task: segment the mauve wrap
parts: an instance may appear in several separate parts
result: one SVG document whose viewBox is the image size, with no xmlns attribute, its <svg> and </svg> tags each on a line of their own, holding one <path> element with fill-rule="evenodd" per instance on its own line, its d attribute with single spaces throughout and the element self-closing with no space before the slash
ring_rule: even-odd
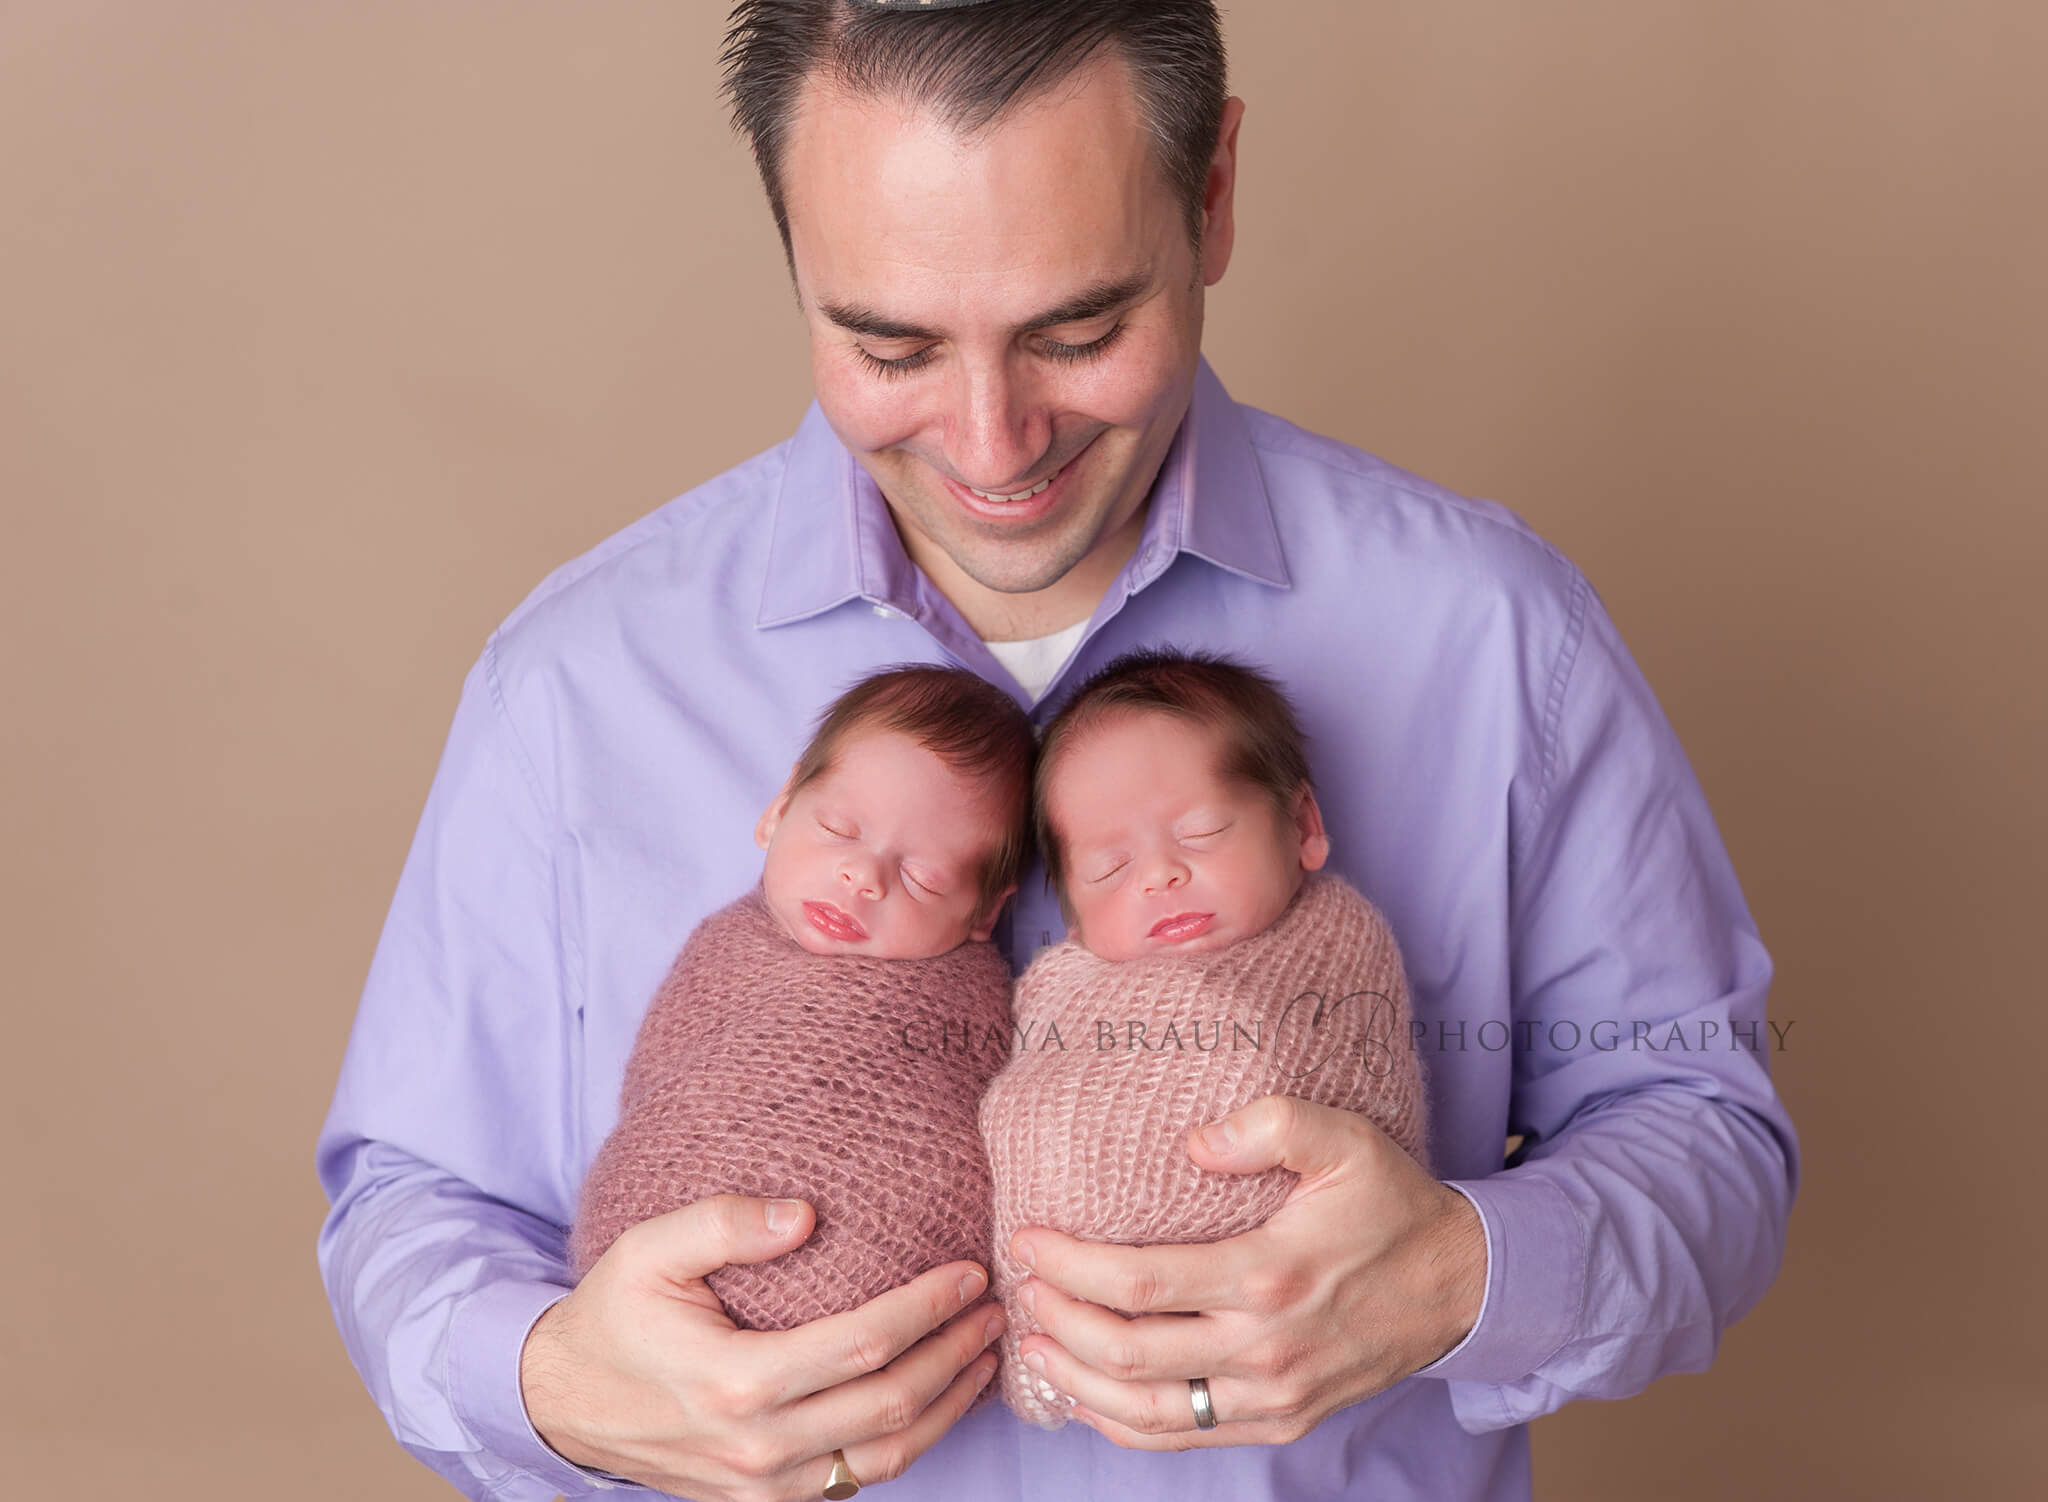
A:
<svg viewBox="0 0 2048 1502">
<path fill-rule="evenodd" d="M 1246 1176 L 1203 1171 L 1186 1156 L 1188 1132 L 1266 1094 L 1290 1095 L 1363 1114 L 1427 1167 L 1424 1082 L 1409 1035 L 1410 1001 L 1399 949 L 1383 916 L 1343 878 L 1327 870 L 1309 873 L 1286 912 L 1262 933 L 1210 953 L 1107 963 L 1070 939 L 1040 953 L 1018 982 L 1014 1006 L 1015 1052 L 981 1099 L 979 1119 L 994 1182 L 992 1285 L 1009 1319 L 999 1343 L 1003 1400 L 1024 1420 L 1052 1430 L 1067 1423 L 1072 1403 L 1022 1364 L 1018 1344 L 1039 1327 L 1015 1298 L 1027 1271 L 1009 1255 L 1010 1238 L 1025 1224 L 1042 1225 L 1090 1240 L 1135 1245 L 1216 1241 L 1256 1228 L 1280 1207 L 1299 1176 L 1281 1167 Z M 1132 1023 L 1146 1024 L 1145 1047 L 1133 1047 Z M 1178 1045 L 1159 1047 L 1167 1023 L 1175 1025 Z M 1114 1046 L 1101 1047 L 1106 1020 Z"/>
<path fill-rule="evenodd" d="M 759 886 L 705 920 L 693 931 L 644 1018 L 625 1071 L 619 1119 L 586 1174 L 568 1251 L 579 1281 L 623 1230 L 720 1191 L 805 1199 L 817 1210 L 813 1235 L 798 1248 L 766 1263 L 727 1266 L 706 1279 L 739 1327 L 777 1331 L 852 1308 L 944 1262 L 965 1257 L 988 1265 L 991 1182 L 975 1116 L 980 1093 L 1007 1056 L 988 1036 L 1007 1037 L 1012 974 L 996 945 L 970 941 L 939 957 L 917 961 L 812 955 L 779 930 Z M 942 1026 L 955 1042 L 940 1048 Z"/>
</svg>

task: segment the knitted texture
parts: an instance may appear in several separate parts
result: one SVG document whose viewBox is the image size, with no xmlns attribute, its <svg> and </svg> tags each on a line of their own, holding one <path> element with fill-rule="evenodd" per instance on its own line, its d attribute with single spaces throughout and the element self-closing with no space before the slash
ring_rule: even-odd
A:
<svg viewBox="0 0 2048 1502">
<path fill-rule="evenodd" d="M 1267 929 L 1216 951 L 1111 963 L 1096 957 L 1071 938 L 1041 953 L 1019 980 L 1014 1004 L 1017 1050 L 982 1097 L 978 1118 L 994 1181 L 991 1284 L 1009 1319 L 999 1345 L 1002 1398 L 1022 1419 L 1051 1430 L 1067 1423 L 1072 1403 L 1022 1364 L 1018 1345 L 1039 1327 L 1016 1298 L 1027 1271 L 1010 1256 L 1010 1239 L 1024 1224 L 1043 1225 L 1084 1239 L 1130 1245 L 1215 1241 L 1256 1228 L 1281 1206 L 1299 1176 L 1283 1167 L 1245 1175 L 1200 1170 L 1186 1155 L 1189 1131 L 1267 1094 L 1292 1096 L 1363 1114 L 1427 1167 L 1422 1068 L 1409 1036 L 1410 1001 L 1398 946 L 1382 915 L 1345 879 L 1327 870 L 1309 873 L 1288 909 Z"/>
<path fill-rule="evenodd" d="M 741 1328 L 779 1330 L 852 1308 L 945 1261 L 988 1258 L 990 1178 L 976 1123 L 977 1098 L 1006 1057 L 1000 1048 L 962 1048 L 962 1036 L 1007 1035 L 1011 974 L 995 945 L 972 940 L 937 958 L 914 960 L 812 955 L 778 928 L 758 883 L 748 895 L 704 919 L 688 939 L 642 1022 L 625 1071 L 619 1119 L 586 1174 L 568 1251 L 579 1281 L 621 1232 L 638 1223 L 716 1193 L 802 1198 L 816 1207 L 816 1226 L 805 1244 L 765 1263 L 726 1266 L 705 1279 Z"/>
</svg>

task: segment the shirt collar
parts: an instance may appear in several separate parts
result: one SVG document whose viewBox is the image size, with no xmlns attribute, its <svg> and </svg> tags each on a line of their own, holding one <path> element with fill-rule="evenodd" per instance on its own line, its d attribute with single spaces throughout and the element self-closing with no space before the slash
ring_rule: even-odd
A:
<svg viewBox="0 0 2048 1502">
<path fill-rule="evenodd" d="M 762 629 L 804 619 L 855 598 L 889 606 L 915 618 L 925 609 L 923 576 L 906 555 L 885 502 L 871 478 L 835 434 L 814 401 L 788 447 L 756 622 Z M 1189 409 L 1155 480 L 1139 547 L 1125 568 L 1133 591 L 1150 583 L 1183 552 L 1272 587 L 1291 587 L 1269 498 L 1243 413 L 1202 357 Z"/>
</svg>

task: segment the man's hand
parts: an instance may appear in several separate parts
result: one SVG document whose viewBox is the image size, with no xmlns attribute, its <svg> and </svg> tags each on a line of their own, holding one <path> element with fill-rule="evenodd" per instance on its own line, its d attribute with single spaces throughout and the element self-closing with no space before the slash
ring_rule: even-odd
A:
<svg viewBox="0 0 2048 1502">
<path fill-rule="evenodd" d="M 1135 1248 L 1085 1241 L 1042 1227 L 1024 1227 L 1010 1249 L 1035 1272 L 1020 1290 L 1043 1330 L 1021 1343 L 1027 1364 L 1038 1355 L 1043 1378 L 1076 1400 L 1075 1414 L 1121 1447 L 1164 1450 L 1293 1442 L 1340 1408 L 1364 1400 L 1450 1351 L 1476 1323 L 1487 1275 L 1483 1227 L 1467 1198 L 1435 1180 L 1365 1117 L 1290 1097 L 1268 1095 L 1189 1135 L 1189 1155 L 1199 1168 L 1254 1173 L 1280 1164 L 1302 1176 L 1282 1208 L 1254 1231 L 1215 1243 Z M 1205 1376 L 1218 1424 L 1207 1431 L 1196 1428 L 1188 1381 Z"/>
<path fill-rule="evenodd" d="M 739 1331 L 702 1278 L 724 1264 L 764 1262 L 801 1244 L 814 1228 L 813 1210 L 800 1203 L 789 1225 L 770 1229 L 764 1199 L 721 1194 L 633 1227 L 620 1236 L 575 1289 L 534 1323 L 521 1356 L 521 1385 L 529 1417 L 543 1440 L 568 1460 L 705 1502 L 816 1498 L 824 1491 L 836 1447 L 866 1485 L 896 1478 L 953 1425 L 995 1369 L 995 1356 L 982 1354 L 1004 1325 L 997 1305 L 970 1307 L 986 1285 L 985 1270 L 973 1262 L 948 1263 L 855 1309 L 783 1332 Z"/>
</svg>

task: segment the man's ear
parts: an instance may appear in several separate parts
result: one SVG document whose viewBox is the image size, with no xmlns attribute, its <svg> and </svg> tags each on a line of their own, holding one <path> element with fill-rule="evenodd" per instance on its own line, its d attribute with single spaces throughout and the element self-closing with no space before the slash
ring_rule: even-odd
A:
<svg viewBox="0 0 2048 1502">
<path fill-rule="evenodd" d="M 754 837 L 757 847 L 765 851 L 768 847 L 780 822 L 786 814 L 793 795 L 792 789 L 797 769 L 801 765 L 800 761 L 792 764 L 791 772 L 775 798 L 757 821 Z"/>
<path fill-rule="evenodd" d="M 1221 280 L 1228 266 L 1234 243 L 1234 191 L 1236 182 L 1238 133 L 1245 107 L 1243 99 L 1234 96 L 1225 100 L 1216 147 L 1209 165 L 1203 200 L 1205 223 L 1201 248 L 1201 268 L 1204 285 L 1212 286 Z"/>
<path fill-rule="evenodd" d="M 986 905 L 974 927 L 970 931 L 970 939 L 977 942 L 989 939 L 1005 905 L 1018 888 L 1017 883 L 1013 882 Z"/>
<path fill-rule="evenodd" d="M 1313 871 L 1323 868 L 1328 859 L 1331 848 L 1317 801 L 1311 788 L 1304 785 L 1297 799 L 1294 817 L 1294 829 L 1300 841 L 1302 870 Z"/>
</svg>

